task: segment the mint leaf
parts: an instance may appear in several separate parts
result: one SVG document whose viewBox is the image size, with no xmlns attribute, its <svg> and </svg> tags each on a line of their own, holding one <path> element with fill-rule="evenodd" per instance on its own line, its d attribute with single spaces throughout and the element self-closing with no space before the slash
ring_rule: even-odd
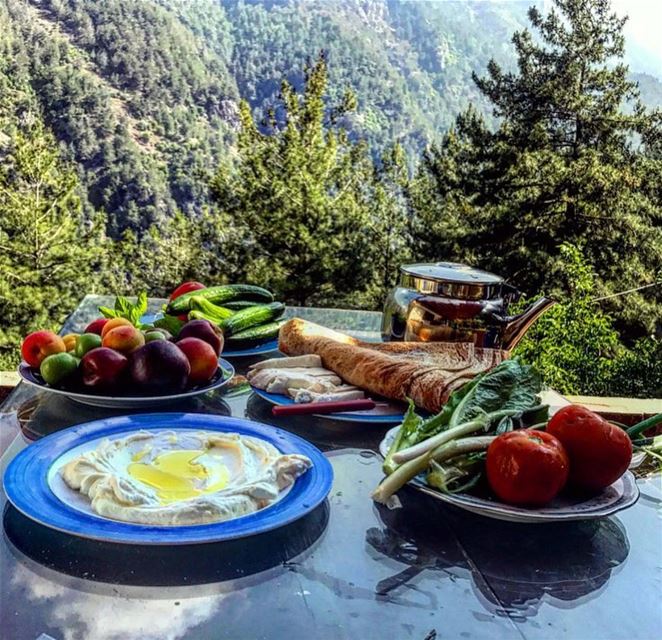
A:
<svg viewBox="0 0 662 640">
<path fill-rule="evenodd" d="M 117 317 L 122 317 L 131 320 L 130 314 L 133 306 L 128 299 L 122 296 L 117 296 L 115 302 L 115 310 L 118 314 Z"/>
<path fill-rule="evenodd" d="M 114 310 L 107 307 L 99 307 L 99 310 L 105 317 L 110 318 L 122 317 L 130 321 L 134 326 L 139 327 L 141 326 L 140 318 L 146 313 L 148 306 L 147 292 L 141 292 L 138 296 L 136 304 L 131 303 L 125 296 L 117 296 L 115 300 Z"/>
<path fill-rule="evenodd" d="M 148 303 L 147 302 L 147 296 L 146 292 L 141 292 L 138 297 L 136 304 L 131 306 L 128 319 L 135 325 L 133 326 L 139 326 L 141 318 L 147 310 Z"/>
<path fill-rule="evenodd" d="M 117 312 L 114 310 L 107 307 L 101 306 L 98 309 L 102 315 L 106 318 L 113 318 L 118 317 Z"/>
</svg>

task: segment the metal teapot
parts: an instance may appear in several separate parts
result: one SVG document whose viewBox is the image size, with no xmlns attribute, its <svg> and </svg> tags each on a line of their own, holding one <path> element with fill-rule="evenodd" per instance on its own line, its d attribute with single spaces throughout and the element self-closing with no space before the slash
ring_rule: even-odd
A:
<svg viewBox="0 0 662 640">
<path fill-rule="evenodd" d="M 507 315 L 508 306 L 522 295 L 514 288 L 505 282 L 501 276 L 450 261 L 430 264 L 401 265 L 399 282 L 386 299 L 382 323 L 382 337 L 384 341 L 421 341 L 472 342 L 475 346 L 510 350 L 518 343 L 535 320 L 555 302 L 545 297 L 539 299 L 518 315 Z"/>
</svg>

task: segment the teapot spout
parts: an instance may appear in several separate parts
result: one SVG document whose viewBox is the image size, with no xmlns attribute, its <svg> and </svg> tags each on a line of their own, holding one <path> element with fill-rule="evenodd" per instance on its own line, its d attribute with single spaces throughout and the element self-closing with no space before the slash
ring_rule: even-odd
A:
<svg viewBox="0 0 662 640">
<path fill-rule="evenodd" d="M 543 297 L 533 303 L 519 315 L 511 316 L 506 319 L 506 324 L 502 340 L 502 349 L 509 351 L 513 349 L 520 341 L 531 326 L 541 314 L 556 303 L 552 298 Z"/>
</svg>

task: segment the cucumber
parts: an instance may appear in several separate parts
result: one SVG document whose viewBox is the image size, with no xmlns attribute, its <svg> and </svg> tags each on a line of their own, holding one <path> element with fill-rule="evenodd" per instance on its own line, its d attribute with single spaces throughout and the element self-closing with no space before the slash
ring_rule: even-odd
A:
<svg viewBox="0 0 662 640">
<path fill-rule="evenodd" d="M 226 337 L 243 331 L 252 327 L 274 321 L 284 313 L 285 305 L 280 302 L 273 302 L 269 304 L 258 305 L 238 311 L 232 316 L 224 321 L 219 325 Z"/>
<path fill-rule="evenodd" d="M 167 313 L 174 315 L 184 313 L 191 310 L 191 299 L 194 297 L 204 297 L 212 303 L 219 304 L 233 300 L 254 300 L 258 302 L 271 302 L 274 298 L 272 293 L 263 288 L 251 285 L 241 284 L 235 284 L 233 285 L 224 285 L 206 288 L 186 293 L 172 301 L 168 304 Z"/>
<path fill-rule="evenodd" d="M 191 312 L 196 311 L 202 312 L 206 319 L 218 324 L 234 315 L 235 312 L 223 307 L 214 304 L 207 299 L 201 296 L 193 296 L 190 302 Z"/>
<path fill-rule="evenodd" d="M 206 320 L 212 323 L 217 325 L 218 323 L 214 320 L 207 316 L 204 312 L 194 309 L 189 311 L 187 315 L 187 319 L 188 321 L 201 319 Z"/>
<path fill-rule="evenodd" d="M 275 322 L 269 322 L 252 327 L 231 335 L 228 339 L 228 343 L 234 347 L 236 343 L 248 341 L 252 341 L 267 342 L 274 339 L 278 334 L 278 332 L 285 322 L 285 320 L 278 320 Z"/>
<path fill-rule="evenodd" d="M 223 303 L 223 307 L 231 310 L 236 311 L 251 307 L 256 305 L 256 301 L 242 300 L 234 300 Z"/>
</svg>

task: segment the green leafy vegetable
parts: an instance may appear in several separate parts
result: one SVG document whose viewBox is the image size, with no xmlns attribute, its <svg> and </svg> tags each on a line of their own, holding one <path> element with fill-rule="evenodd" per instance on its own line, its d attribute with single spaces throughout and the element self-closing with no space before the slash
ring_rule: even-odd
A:
<svg viewBox="0 0 662 640">
<path fill-rule="evenodd" d="M 490 426 L 494 427 L 507 417 L 512 421 L 503 423 L 502 430 L 507 430 L 512 423 L 512 428 L 518 428 L 547 420 L 548 406 L 539 404 L 538 395 L 542 388 L 542 382 L 536 371 L 530 365 L 523 365 L 516 360 L 506 360 L 489 372 L 482 374 L 452 393 L 448 401 L 439 414 L 423 419 L 414 412 L 414 406 L 411 402 L 403 423 L 390 449 L 384 464 L 384 473 L 392 473 L 397 465 L 393 462 L 393 456 L 396 452 L 410 448 L 419 443 L 427 440 L 446 430 L 467 422 L 471 422 L 476 418 L 487 414 Z"/>
<path fill-rule="evenodd" d="M 385 501 L 404 484 L 436 462 L 428 475 L 431 485 L 446 491 L 457 491 L 459 487 L 473 486 L 482 465 L 481 458 L 471 458 L 471 465 L 465 463 L 467 452 L 479 450 L 495 436 L 505 432 L 546 421 L 549 407 L 540 404 L 539 394 L 542 389 L 541 378 L 531 366 L 522 364 L 516 360 L 507 360 L 492 370 L 476 378 L 453 393 L 440 413 L 425 420 L 417 415 L 411 402 L 402 425 L 393 441 L 382 467 L 388 476 L 372 496 L 377 500 Z M 465 462 L 454 460 L 451 465 L 443 466 L 439 462 L 464 454 Z M 480 430 L 487 432 L 488 436 L 474 436 Z"/>
<path fill-rule="evenodd" d="M 153 323 L 155 327 L 166 329 L 176 339 L 185 323 L 185 322 L 174 316 L 164 315 L 163 317 L 156 320 Z"/>
<path fill-rule="evenodd" d="M 475 437 L 458 438 L 444 443 L 429 451 L 399 466 L 391 475 L 387 476 L 372 494 L 372 499 L 386 505 L 392 495 L 408 482 L 428 469 L 433 460 L 439 463 L 471 452 L 482 451 L 487 449 L 496 436 L 481 436 Z"/>
<path fill-rule="evenodd" d="M 522 364 L 516 360 L 506 360 L 491 371 L 480 378 L 464 396 L 453 412 L 448 425 L 452 426 L 472 419 L 481 412 L 490 413 L 498 411 L 516 410 L 521 411 L 539 403 L 538 395 L 542 387 L 542 383 L 539 375 L 531 366 Z"/>
<path fill-rule="evenodd" d="M 392 473 L 397 465 L 392 460 L 393 454 L 402 448 L 406 448 L 415 444 L 419 441 L 418 436 L 418 432 L 423 420 L 415 411 L 415 404 L 409 399 L 409 406 L 399 430 L 390 447 L 383 464 L 383 469 L 386 474 Z"/>
<path fill-rule="evenodd" d="M 486 455 L 484 451 L 479 453 L 471 453 L 454 458 L 446 464 L 442 464 L 433 459 L 430 464 L 430 470 L 426 477 L 426 484 L 444 493 L 459 493 L 475 486 L 482 476 L 481 470 Z"/>
</svg>

